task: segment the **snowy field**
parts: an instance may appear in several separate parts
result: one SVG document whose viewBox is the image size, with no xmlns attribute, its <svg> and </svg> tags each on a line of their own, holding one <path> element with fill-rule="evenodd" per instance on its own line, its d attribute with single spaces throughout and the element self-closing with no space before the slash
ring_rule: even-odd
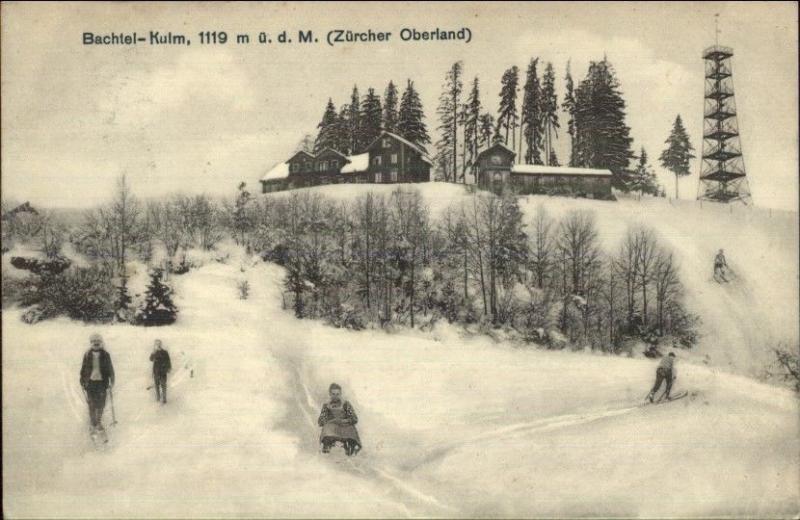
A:
<svg viewBox="0 0 800 520">
<path fill-rule="evenodd" d="M 792 392 L 749 379 L 773 342 L 797 341 L 797 214 L 670 204 L 663 200 L 600 202 L 530 197 L 523 205 L 530 214 L 541 201 L 555 217 L 575 206 L 596 211 L 605 246 L 616 247 L 629 222 L 641 220 L 655 227 L 677 252 L 692 309 L 703 317 L 703 338 L 694 353 L 680 353 L 677 388 L 691 391 L 688 398 L 661 406 L 640 406 L 653 380 L 654 360 L 515 348 L 483 337 L 463 338 L 457 329 L 445 326 L 428 333 L 337 330 L 312 321 L 299 321 L 281 307 L 282 269 L 233 254 L 226 263 L 213 262 L 173 279 L 180 315 L 176 326 L 152 329 L 124 325 L 88 326 L 63 319 L 30 326 L 20 322 L 18 310 L 3 311 L 2 348 L 4 515 L 9 518 L 162 517 L 372 517 L 691 516 L 792 517 L 800 511 L 800 407 Z M 113 396 L 118 424 L 111 429 L 109 450 L 97 453 L 87 436 L 87 415 L 78 384 L 79 361 L 92 331 L 102 333 L 118 374 Z M 338 449 L 327 457 L 318 453 L 316 417 L 331 381 L 339 382 L 357 411 L 364 450 L 352 461 Z M 157 405 L 151 390 L 149 355 L 154 338 L 161 338 L 174 359 L 168 406 Z M 721 246 L 743 284 L 723 288 L 711 281 L 711 258 Z M 460 187 L 432 184 L 423 193 L 436 212 L 464 197 Z M 352 196 L 354 186 L 328 186 L 321 191 L 344 200 Z M 246 278 L 251 286 L 251 298 L 239 300 L 235 283 Z"/>
</svg>

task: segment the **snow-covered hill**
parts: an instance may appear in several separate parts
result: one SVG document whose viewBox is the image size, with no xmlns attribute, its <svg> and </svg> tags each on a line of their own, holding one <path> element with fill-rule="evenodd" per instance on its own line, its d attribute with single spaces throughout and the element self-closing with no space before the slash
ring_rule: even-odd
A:
<svg viewBox="0 0 800 520">
<path fill-rule="evenodd" d="M 529 211 L 541 200 L 555 216 L 573 206 L 595 209 L 606 245 L 613 247 L 629 221 L 639 218 L 653 225 L 679 254 L 693 307 L 703 316 L 705 334 L 696 354 L 680 354 L 678 387 L 692 392 L 689 398 L 659 406 L 640 406 L 652 380 L 655 363 L 647 359 L 520 349 L 479 337 L 466 338 L 447 325 L 428 333 L 337 330 L 315 322 L 297 320 L 281 308 L 282 269 L 233 254 L 226 263 L 213 262 L 173 280 L 181 313 L 176 326 L 144 329 L 125 325 L 88 326 L 62 319 L 30 326 L 19 321 L 19 310 L 3 311 L 2 348 L 4 514 L 8 517 L 179 517 L 622 516 L 791 516 L 800 511 L 800 409 L 794 394 L 731 372 L 747 373 L 748 362 L 761 357 L 770 340 L 797 338 L 797 228 L 792 216 L 672 205 L 660 200 L 610 203 L 532 198 L 524 204 Z M 113 399 L 119 424 L 111 429 L 111 448 L 96 453 L 86 434 L 86 412 L 78 384 L 79 361 L 93 330 L 104 335 L 118 375 Z M 338 450 L 327 457 L 318 453 L 316 418 L 331 381 L 340 383 L 359 415 L 364 451 L 351 461 Z M 154 338 L 163 338 L 175 365 L 167 406 L 157 405 L 151 390 L 148 358 Z M 721 246 L 746 284 L 735 290 L 712 285 L 710 259 Z M 437 210 L 464 195 L 459 187 L 432 184 L 423 193 Z M 251 284 L 251 298 L 240 301 L 235 284 L 244 277 Z M 324 193 L 345 198 L 344 187 L 328 187 Z"/>
</svg>

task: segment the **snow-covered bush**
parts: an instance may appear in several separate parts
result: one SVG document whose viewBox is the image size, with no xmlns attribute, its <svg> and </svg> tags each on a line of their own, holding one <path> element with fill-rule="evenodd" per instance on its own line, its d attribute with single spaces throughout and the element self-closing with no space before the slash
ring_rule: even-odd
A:
<svg viewBox="0 0 800 520">
<path fill-rule="evenodd" d="M 172 300 L 172 289 L 162 282 L 163 271 L 160 269 L 154 269 L 151 274 L 151 280 L 146 291 L 145 300 L 141 309 L 137 312 L 135 320 L 136 324 L 146 326 L 158 326 L 173 324 L 177 318 L 178 310 Z"/>
<path fill-rule="evenodd" d="M 796 347 L 792 350 L 785 347 L 780 347 L 772 349 L 776 360 L 766 369 L 767 378 L 780 380 L 791 385 L 796 392 L 800 393 L 800 347 Z"/>
<path fill-rule="evenodd" d="M 57 275 L 46 274 L 41 276 L 35 275 L 29 277 L 23 286 L 20 296 L 20 304 L 24 307 L 32 307 L 22 316 L 25 321 L 32 323 L 60 316 L 66 316 L 72 319 L 88 322 L 110 322 L 114 317 L 115 290 L 106 272 L 96 267 L 69 269 Z"/>
</svg>

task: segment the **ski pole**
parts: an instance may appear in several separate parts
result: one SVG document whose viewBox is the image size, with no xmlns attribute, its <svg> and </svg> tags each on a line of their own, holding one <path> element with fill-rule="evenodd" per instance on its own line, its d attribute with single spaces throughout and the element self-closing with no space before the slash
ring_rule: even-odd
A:
<svg viewBox="0 0 800 520">
<path fill-rule="evenodd" d="M 112 426 L 117 424 L 117 421 L 115 417 L 115 413 L 113 395 L 113 389 L 109 387 L 109 392 L 110 400 L 112 415 L 112 420 L 111 424 Z"/>
</svg>

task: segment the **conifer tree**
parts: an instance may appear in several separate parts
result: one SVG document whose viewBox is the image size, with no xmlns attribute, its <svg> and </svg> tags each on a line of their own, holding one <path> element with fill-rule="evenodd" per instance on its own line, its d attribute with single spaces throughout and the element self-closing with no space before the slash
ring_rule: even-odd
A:
<svg viewBox="0 0 800 520">
<path fill-rule="evenodd" d="M 658 195 L 660 190 L 656 178 L 655 174 L 648 162 L 648 156 L 644 148 L 642 147 L 637 165 L 633 172 L 629 175 L 627 185 L 628 191 L 638 192 L 640 195 L 645 194 Z"/>
<path fill-rule="evenodd" d="M 530 60 L 526 75 L 526 81 L 523 90 L 524 90 L 522 112 L 522 122 L 524 138 L 526 146 L 525 164 L 542 164 L 541 154 L 542 144 L 542 126 L 543 120 L 541 111 L 542 107 L 541 98 L 542 94 L 537 72 L 538 57 Z"/>
<path fill-rule="evenodd" d="M 505 71 L 502 77 L 501 83 L 500 100 L 498 120 L 498 129 L 502 128 L 505 132 L 504 137 L 504 144 L 508 145 L 509 130 L 512 130 L 512 139 L 511 148 L 514 149 L 516 141 L 516 131 L 518 116 L 516 104 L 519 79 L 519 72 L 518 67 L 514 66 Z"/>
<path fill-rule="evenodd" d="M 441 133 L 441 138 L 436 142 L 437 156 L 442 164 L 450 166 L 443 172 L 445 181 L 456 181 L 458 132 L 459 118 L 458 111 L 461 106 L 460 98 L 463 87 L 461 78 L 463 66 L 461 62 L 455 62 L 447 72 L 437 111 L 440 122 L 438 129 Z"/>
<path fill-rule="evenodd" d="M 605 58 L 601 61 L 591 63 L 586 77 L 575 90 L 575 123 L 576 129 L 575 150 L 576 154 L 575 161 L 577 166 L 610 169 L 614 175 L 613 182 L 618 188 L 625 189 L 626 185 L 624 181 L 629 162 L 634 156 L 631 147 L 630 129 L 625 123 L 625 104 L 616 75 L 610 63 Z"/>
<path fill-rule="evenodd" d="M 479 148 L 487 148 L 492 145 L 493 137 L 495 134 L 495 124 L 494 117 L 488 113 L 480 114 L 479 121 Z"/>
<path fill-rule="evenodd" d="M 465 168 L 473 167 L 479 150 L 481 106 L 478 77 L 476 76 L 473 81 L 472 87 L 465 106 L 464 116 Z"/>
<path fill-rule="evenodd" d="M 570 69 L 570 63 L 568 60 L 565 79 L 565 92 L 564 99 L 561 106 L 563 110 L 567 113 L 569 117 L 567 125 L 567 132 L 570 136 L 570 151 L 569 166 L 576 166 L 575 157 L 575 142 L 576 136 L 575 117 L 575 107 L 574 84 Z"/>
<path fill-rule="evenodd" d="M 679 198 L 678 182 L 680 176 L 685 176 L 690 174 L 689 165 L 689 160 L 695 157 L 692 153 L 694 149 L 689 140 L 689 137 L 683 125 L 680 115 L 677 115 L 671 132 L 665 143 L 669 146 L 661 153 L 660 160 L 662 166 L 675 174 L 675 198 Z"/>
<path fill-rule="evenodd" d="M 145 326 L 156 326 L 167 325 L 175 322 L 177 317 L 178 311 L 172 300 L 172 292 L 171 288 L 162 282 L 163 271 L 160 269 L 154 269 L 151 273 L 151 279 L 147 289 L 144 304 L 137 314 L 136 319 L 137 324 Z"/>
<path fill-rule="evenodd" d="M 335 107 L 331 99 L 329 99 L 322 119 L 318 126 L 319 130 L 316 140 L 314 144 L 313 152 L 317 153 L 328 147 L 338 151 L 339 141 L 337 134 L 338 130 L 338 118 Z"/>
<path fill-rule="evenodd" d="M 398 118 L 398 134 L 402 137 L 417 145 L 424 149 L 426 144 L 431 143 L 424 120 L 424 114 L 421 101 L 412 81 L 408 80 L 407 86 L 402 96 L 401 101 Z"/>
<path fill-rule="evenodd" d="M 548 164 L 551 164 L 550 159 L 554 154 L 553 140 L 557 137 L 557 131 L 559 127 L 558 114 L 558 106 L 557 97 L 555 89 L 555 75 L 552 63 L 548 62 L 546 66 L 542 84 L 541 101 L 541 115 L 543 123 L 545 150 Z"/>
<path fill-rule="evenodd" d="M 354 86 L 352 91 L 348 114 L 349 136 L 349 148 L 354 155 L 363 152 L 363 128 L 359 94 L 357 86 Z"/>
<path fill-rule="evenodd" d="M 347 104 L 343 104 L 340 108 L 335 127 L 335 132 L 337 145 L 336 150 L 346 155 L 354 153 L 351 147 L 350 118 L 350 106 Z"/>
<path fill-rule="evenodd" d="M 398 93 L 395 85 L 390 81 L 386 89 L 384 96 L 383 119 L 383 129 L 390 132 L 397 132 L 398 116 Z"/>
<path fill-rule="evenodd" d="M 375 92 L 373 88 L 369 88 L 367 94 L 364 98 L 362 106 L 362 138 L 363 142 L 362 146 L 365 148 L 375 140 L 380 134 L 382 130 L 382 110 L 380 98 Z"/>
</svg>

